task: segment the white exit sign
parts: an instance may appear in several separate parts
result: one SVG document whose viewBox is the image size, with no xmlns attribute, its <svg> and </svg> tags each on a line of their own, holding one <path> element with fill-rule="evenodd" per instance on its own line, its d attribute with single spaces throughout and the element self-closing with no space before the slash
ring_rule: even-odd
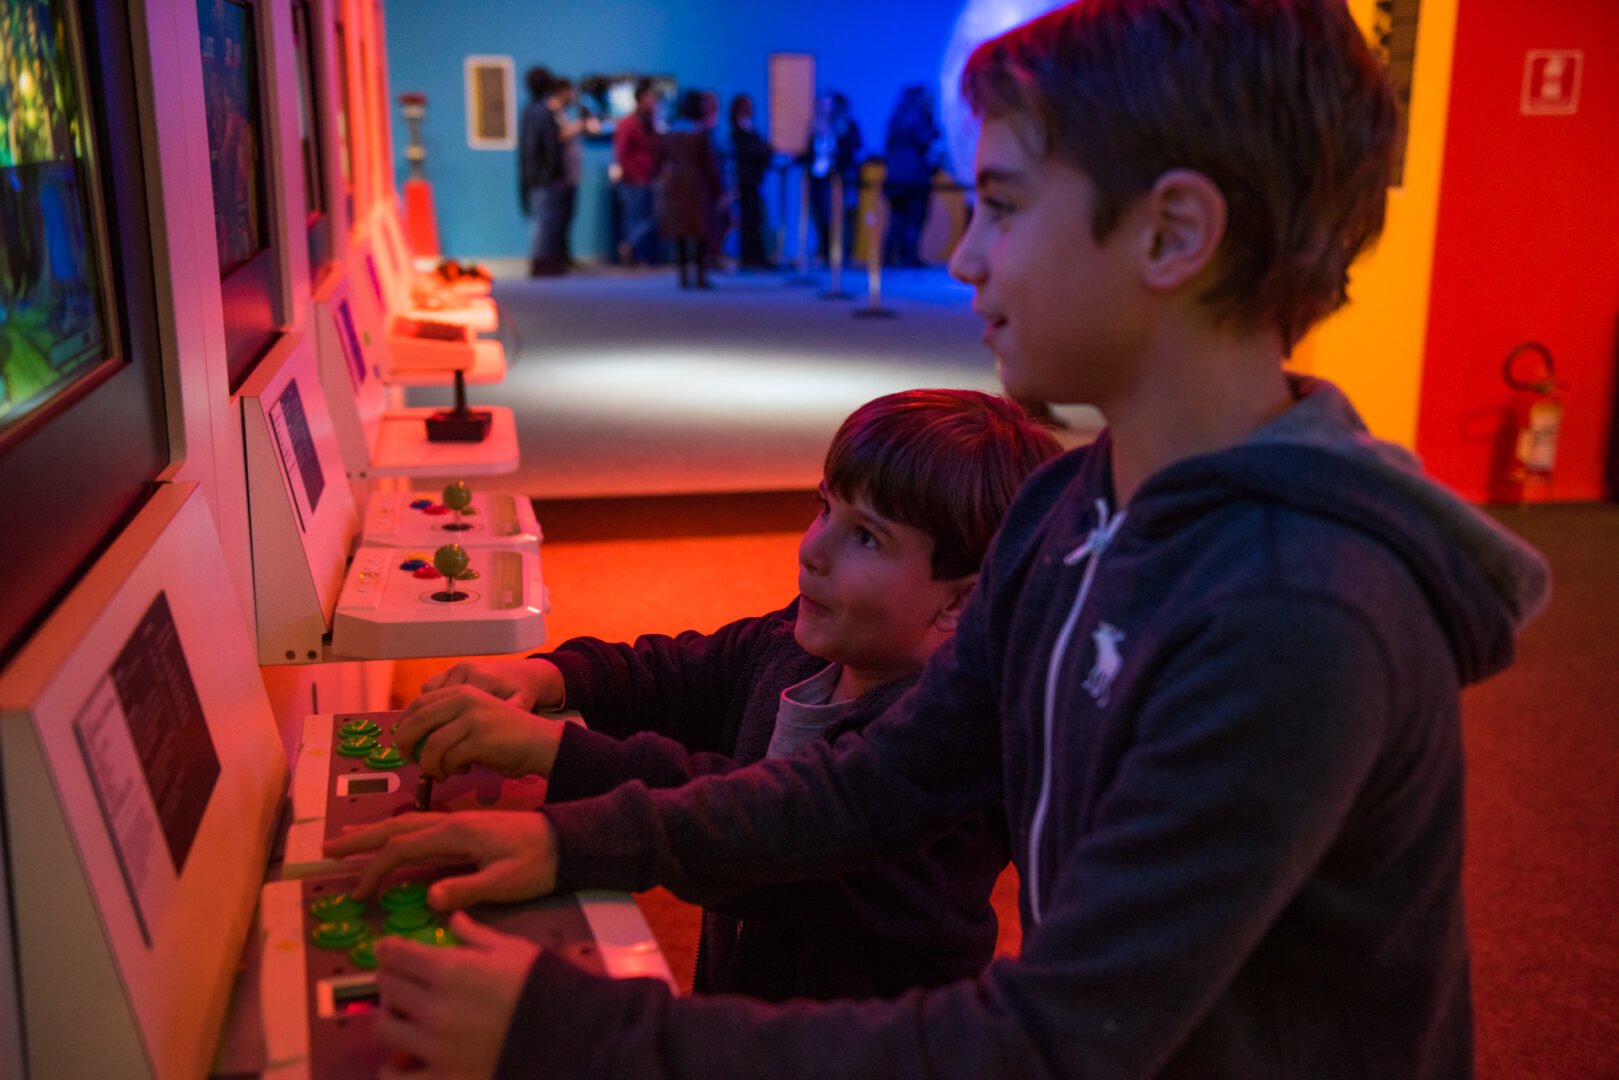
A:
<svg viewBox="0 0 1619 1080">
<path fill-rule="evenodd" d="M 1578 50 L 1549 50 L 1530 50 L 1526 57 L 1521 113 L 1531 115 L 1566 115 L 1576 112 L 1583 64 L 1583 53 Z"/>
</svg>

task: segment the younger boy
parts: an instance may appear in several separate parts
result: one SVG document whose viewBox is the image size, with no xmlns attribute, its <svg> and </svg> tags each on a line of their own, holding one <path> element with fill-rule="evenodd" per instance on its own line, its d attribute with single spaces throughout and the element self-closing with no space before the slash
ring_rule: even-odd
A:
<svg viewBox="0 0 1619 1080">
<path fill-rule="evenodd" d="M 710 634 L 646 635 L 627 645 L 580 637 L 528 660 L 463 663 L 430 680 L 402 715 L 394 736 L 435 780 L 480 763 L 510 776 L 547 775 L 549 804 L 607 792 L 629 780 L 666 788 L 859 730 L 913 686 L 927 657 L 950 636 L 994 530 L 1026 475 L 1061 448 L 1013 402 L 974 391 L 941 389 L 893 393 L 858 408 L 835 434 L 826 458 L 818 512 L 799 547 L 799 598 L 783 610 L 731 623 Z M 977 974 L 992 956 L 997 929 L 988 894 L 1007 859 L 1004 832 L 993 816 L 978 814 L 920 853 L 840 877 L 742 893 L 704 911 L 694 989 L 742 993 L 765 999 L 894 996 L 914 986 L 934 986 Z M 531 712 L 565 705 L 582 713 L 588 728 Z"/>
<path fill-rule="evenodd" d="M 970 980 L 886 1002 L 725 1011 L 642 982 L 598 980 L 543 952 L 524 963 L 463 914 L 450 923 L 479 937 L 461 956 L 385 941 L 378 948 L 390 1025 L 378 1035 L 445 1075 L 659 1077 L 1455 1078 L 1472 1074 L 1471 1017 L 1461 879 L 1463 817 L 1459 690 L 1510 663 L 1514 631 L 1545 602 L 1545 564 L 1484 517 L 1421 477 L 1408 455 L 1370 439 L 1343 396 L 1322 381 L 1286 378 L 1280 361 L 1311 324 L 1343 302 L 1348 264 L 1380 230 L 1396 115 L 1382 74 L 1341 0 L 1083 0 L 980 47 L 963 76 L 967 98 L 984 121 L 977 159 L 978 210 L 951 268 L 972 286 L 1007 388 L 1020 397 L 1096 404 L 1109 431 L 1035 476 L 1009 512 L 952 642 L 937 653 L 915 689 L 863 732 L 797 757 L 659 793 L 633 789 L 456 834 L 400 819 L 345 848 L 384 845 L 365 887 L 403 860 L 470 850 L 481 870 L 440 898 L 663 883 L 686 894 L 844 867 L 928 835 L 965 812 L 1003 809 L 1021 879 L 1022 952 Z M 597 840 L 607 821 L 645 837 L 633 848 Z M 574 1017 L 612 1017 L 612 1036 Z"/>
</svg>

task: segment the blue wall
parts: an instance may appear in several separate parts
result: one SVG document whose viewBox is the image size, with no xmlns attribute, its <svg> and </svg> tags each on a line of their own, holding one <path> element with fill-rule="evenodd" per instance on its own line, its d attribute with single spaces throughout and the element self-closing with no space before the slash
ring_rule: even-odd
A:
<svg viewBox="0 0 1619 1080">
<path fill-rule="evenodd" d="M 465 0 L 452 6 L 440 0 L 386 0 L 390 92 L 421 91 L 429 97 L 424 132 L 427 176 L 433 185 L 441 243 L 447 253 L 464 259 L 524 255 L 527 250 L 527 224 L 517 208 L 515 151 L 472 150 L 467 146 L 463 78 L 463 58 L 472 55 L 511 55 L 517 71 L 519 102 L 527 102 L 521 78 L 528 67 L 540 63 L 565 76 L 636 71 L 673 75 L 683 85 L 714 89 L 727 106 L 733 93 L 751 93 L 762 123 L 767 121 L 768 55 L 773 52 L 813 53 L 820 87 L 841 90 L 849 96 L 869 150 L 880 152 L 886 120 L 903 86 L 918 81 L 936 89 L 942 60 L 959 11 L 959 0 L 572 0 Z M 575 254 L 591 257 L 605 254 L 607 230 L 606 171 L 611 159 L 610 144 L 588 144 L 574 239 Z M 403 122 L 393 108 L 397 177 L 405 179 Z M 776 223 L 774 184 L 765 190 L 773 229 Z"/>
</svg>

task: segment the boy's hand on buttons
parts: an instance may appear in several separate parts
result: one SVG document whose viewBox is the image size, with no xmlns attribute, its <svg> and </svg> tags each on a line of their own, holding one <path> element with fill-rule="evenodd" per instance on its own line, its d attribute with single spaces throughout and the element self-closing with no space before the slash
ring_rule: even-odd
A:
<svg viewBox="0 0 1619 1080">
<path fill-rule="evenodd" d="M 535 659 L 463 661 L 425 680 L 421 689 L 424 694 L 447 686 L 468 685 L 483 690 L 517 708 L 527 710 L 559 708 L 562 704 L 564 689 L 561 674 L 549 661 Z"/>
<path fill-rule="evenodd" d="M 476 763 L 508 777 L 548 776 L 554 762 L 564 723 L 552 717 L 538 716 L 513 706 L 486 691 L 467 684 L 444 686 L 420 696 L 403 711 L 393 731 L 395 743 L 435 781 L 466 771 Z"/>
<path fill-rule="evenodd" d="M 336 857 L 374 852 L 376 856 L 363 867 L 351 894 L 357 899 L 368 898 L 387 875 L 403 865 L 474 863 L 475 871 L 439 879 L 431 884 L 427 894 L 428 906 L 440 911 L 466 907 L 483 901 L 512 902 L 547 895 L 555 889 L 557 858 L 555 835 L 543 814 L 533 812 L 464 810 L 453 814 L 411 812 L 376 824 L 348 830 L 325 844 L 325 854 Z"/>
<path fill-rule="evenodd" d="M 458 948 L 437 948 L 393 936 L 377 942 L 377 981 L 381 1004 L 374 1031 L 379 1045 L 393 1053 L 393 1060 L 382 1067 L 379 1075 L 386 1080 L 482 1080 L 492 1075 L 520 993 L 539 948 L 531 941 L 488 928 L 460 912 L 450 920 L 450 931 L 463 942 Z"/>
</svg>

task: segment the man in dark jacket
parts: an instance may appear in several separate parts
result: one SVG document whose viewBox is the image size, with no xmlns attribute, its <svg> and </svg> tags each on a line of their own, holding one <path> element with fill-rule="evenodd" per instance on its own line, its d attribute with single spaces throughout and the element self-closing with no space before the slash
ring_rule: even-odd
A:
<svg viewBox="0 0 1619 1080">
<path fill-rule="evenodd" d="M 555 276 L 566 272 L 564 230 L 567 226 L 567 199 L 566 168 L 561 137 L 551 99 L 555 80 L 548 68 L 537 66 L 529 69 L 525 78 L 531 98 L 521 117 L 519 152 L 519 200 L 522 211 L 531 218 L 530 276 Z"/>
</svg>

